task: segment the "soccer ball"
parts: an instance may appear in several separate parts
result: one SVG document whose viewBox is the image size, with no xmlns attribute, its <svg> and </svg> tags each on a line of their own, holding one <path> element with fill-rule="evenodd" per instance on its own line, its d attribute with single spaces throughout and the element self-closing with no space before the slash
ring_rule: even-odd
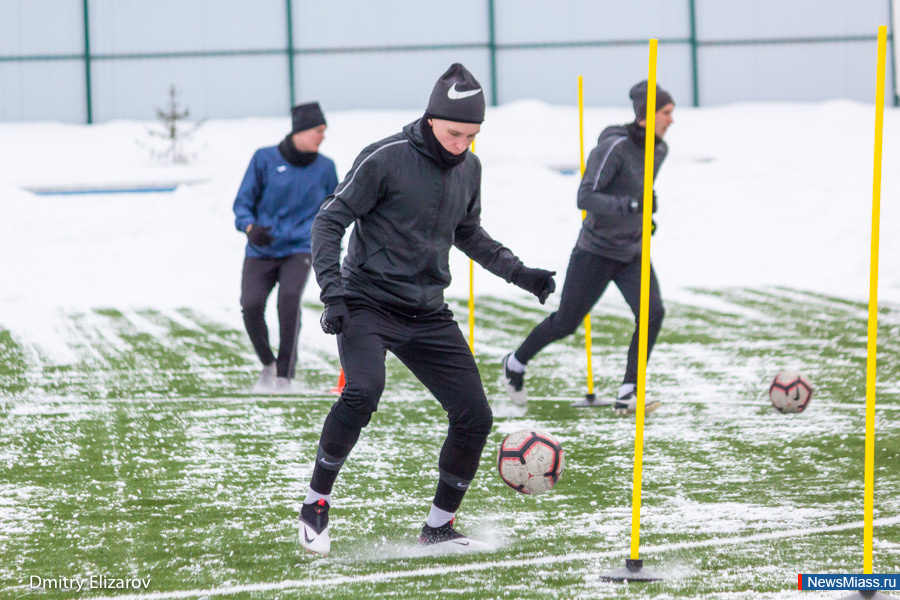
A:
<svg viewBox="0 0 900 600">
<path fill-rule="evenodd" d="M 798 413 L 804 411 L 812 398 L 813 389 L 810 381 L 798 371 L 784 370 L 778 373 L 770 387 L 769 394 L 772 406 L 783 413 Z"/>
<path fill-rule="evenodd" d="M 564 468 L 564 452 L 559 441 L 549 433 L 536 429 L 523 429 L 508 435 L 501 444 L 497 463 L 500 476 L 505 483 L 518 492 L 533 495 L 544 493 L 555 486 Z"/>
</svg>

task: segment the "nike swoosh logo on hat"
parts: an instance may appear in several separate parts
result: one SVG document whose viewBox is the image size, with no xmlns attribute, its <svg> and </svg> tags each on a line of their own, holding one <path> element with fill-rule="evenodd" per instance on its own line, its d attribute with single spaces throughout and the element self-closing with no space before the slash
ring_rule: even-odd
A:
<svg viewBox="0 0 900 600">
<path fill-rule="evenodd" d="M 477 94 L 483 92 L 481 88 L 469 91 L 460 91 L 456 90 L 456 82 L 448 90 L 447 95 L 449 99 L 454 100 L 462 99 L 473 96 Z"/>
</svg>

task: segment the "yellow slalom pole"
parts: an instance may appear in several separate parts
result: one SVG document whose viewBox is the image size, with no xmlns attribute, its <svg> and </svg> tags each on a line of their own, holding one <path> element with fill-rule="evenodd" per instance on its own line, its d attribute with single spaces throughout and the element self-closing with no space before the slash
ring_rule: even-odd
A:
<svg viewBox="0 0 900 600">
<path fill-rule="evenodd" d="M 650 39 L 649 44 L 649 67 L 646 120 L 643 209 L 642 255 L 641 262 L 641 288 L 639 318 L 639 341 L 636 424 L 636 431 L 634 461 L 631 554 L 631 559 L 635 560 L 639 559 L 640 516 L 643 442 L 646 370 L 648 349 L 649 294 L 650 280 L 650 255 L 653 176 L 655 147 L 656 81 L 657 39 Z"/>
<path fill-rule="evenodd" d="M 470 281 L 469 290 L 468 313 L 469 335 L 469 344 L 470 350 L 474 356 L 475 317 L 474 308 L 475 310 L 474 297 L 474 261 L 470 258 L 469 265 L 469 275 Z M 475 152 L 475 141 L 473 140 L 470 151 Z"/>
<path fill-rule="evenodd" d="M 592 352 L 590 312 L 584 317 L 585 335 L 585 343 L 587 362 L 587 399 L 594 399 L 594 387 L 592 363 Z M 585 169 L 584 148 L 583 78 L 580 74 L 578 80 L 579 125 L 580 145 L 580 174 L 583 179 Z M 587 210 L 582 210 L 582 220 L 586 219 L 587 214 Z"/>
<path fill-rule="evenodd" d="M 880 26 L 878 36 L 875 140 L 874 159 L 872 222 L 867 354 L 866 400 L 865 480 L 864 501 L 864 573 L 869 574 L 873 573 L 873 537 L 875 426 L 877 332 L 877 304 L 881 182 L 886 50 L 887 26 Z"/>
</svg>

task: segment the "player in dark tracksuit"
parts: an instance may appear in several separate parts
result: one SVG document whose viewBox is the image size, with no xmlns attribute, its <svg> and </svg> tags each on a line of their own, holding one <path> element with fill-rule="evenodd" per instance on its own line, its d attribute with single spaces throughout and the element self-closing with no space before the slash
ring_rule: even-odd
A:
<svg viewBox="0 0 900 600">
<path fill-rule="evenodd" d="M 389 350 L 427 387 L 448 413 L 449 429 L 439 457 L 439 480 L 430 513 L 420 535 L 420 544 L 471 550 L 487 549 L 487 545 L 459 534 L 453 527 L 453 518 L 477 470 L 482 450 L 492 425 L 492 415 L 472 353 L 442 296 L 450 282 L 449 251 L 454 245 L 492 273 L 537 295 L 542 304 L 555 287 L 551 271 L 527 268 L 511 251 L 490 237 L 480 224 L 481 164 L 468 150 L 484 118 L 485 102 L 480 83 L 460 64 L 453 64 L 435 84 L 425 115 L 398 133 L 364 148 L 346 177 L 319 212 L 313 228 L 313 263 L 325 307 L 321 321 L 325 333 L 335 334 L 347 384 L 324 422 L 309 490 L 300 514 L 300 543 L 311 552 L 329 553 L 328 516 L 332 487 L 340 469 L 378 405 L 385 386 L 385 352 Z M 349 225 L 354 224 L 343 266 L 339 268 L 340 242 Z"/>
<path fill-rule="evenodd" d="M 645 150 L 647 84 L 645 80 L 630 90 L 636 117 L 631 125 L 607 127 L 599 136 L 598 145 L 590 154 L 578 193 L 578 208 L 588 211 L 576 245 L 571 255 L 558 309 L 535 328 L 516 351 L 504 357 L 503 366 L 508 383 L 507 389 L 514 402 L 523 404 L 528 400 L 524 382 L 525 365 L 546 346 L 575 332 L 611 282 L 617 285 L 638 321 L 640 297 L 641 259 Z M 619 414 L 636 411 L 637 360 L 639 337 L 637 326 L 629 347 L 625 377 L 614 404 Z M 667 145 L 662 139 L 673 120 L 674 102 L 668 92 L 657 86 L 654 168 L 655 176 L 667 154 Z M 656 276 L 651 265 L 650 282 L 648 338 L 648 358 L 661 327 L 664 311 Z M 646 404 L 645 410 L 650 413 L 659 406 L 659 401 Z M 652 212 L 657 210 L 654 193 Z"/>
<path fill-rule="evenodd" d="M 289 391 L 295 372 L 300 324 L 300 302 L 311 264 L 310 239 L 313 220 L 324 200 L 338 186 L 334 161 L 317 152 L 327 125 L 318 102 L 296 105 L 292 110 L 292 130 L 279 145 L 257 150 L 247 170 L 234 203 L 236 229 L 248 235 L 241 284 L 241 305 L 246 329 L 263 368 L 253 390 L 258 393 L 283 393 Z M 267 299 L 277 283 L 279 289 L 277 305 L 280 335 L 277 359 L 271 349 L 264 315 Z"/>
</svg>

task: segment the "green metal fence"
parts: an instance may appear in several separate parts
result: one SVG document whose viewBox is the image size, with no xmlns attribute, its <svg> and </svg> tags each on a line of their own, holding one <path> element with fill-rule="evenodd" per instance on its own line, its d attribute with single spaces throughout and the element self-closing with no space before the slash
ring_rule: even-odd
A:
<svg viewBox="0 0 900 600">
<path fill-rule="evenodd" d="M 483 43 L 320 48 L 295 48 L 292 20 L 293 5 L 303 0 L 285 0 L 287 36 L 286 48 L 255 50 L 223 50 L 141 53 L 95 54 L 91 53 L 89 12 L 91 0 L 82 0 L 84 50 L 83 54 L 55 54 L 0 56 L 0 62 L 17 62 L 71 60 L 81 60 L 84 64 L 86 104 L 86 123 L 93 123 L 92 79 L 92 63 L 96 61 L 160 58 L 186 58 L 273 55 L 286 55 L 289 98 L 285 99 L 289 107 L 295 105 L 295 70 L 293 57 L 301 55 L 351 53 L 406 52 L 431 50 L 484 49 L 489 55 L 492 106 L 499 104 L 498 93 L 497 53 L 504 50 L 609 47 L 633 46 L 647 44 L 647 39 L 599 40 L 593 41 L 525 43 L 504 44 L 496 42 L 496 9 L 494 0 L 487 0 L 488 40 Z M 698 63 L 698 49 L 705 47 L 724 46 L 804 44 L 855 42 L 877 42 L 877 35 L 837 36 L 727 40 L 700 40 L 697 35 L 695 0 L 687 0 L 690 18 L 688 38 L 659 38 L 659 45 L 673 44 L 690 46 L 692 106 L 702 105 L 699 82 L 702 76 Z M 892 66 L 896 59 L 893 26 L 893 0 L 884 0 L 887 4 L 889 19 L 889 49 Z M 892 77 L 892 104 L 900 107 L 896 78 Z"/>
</svg>

